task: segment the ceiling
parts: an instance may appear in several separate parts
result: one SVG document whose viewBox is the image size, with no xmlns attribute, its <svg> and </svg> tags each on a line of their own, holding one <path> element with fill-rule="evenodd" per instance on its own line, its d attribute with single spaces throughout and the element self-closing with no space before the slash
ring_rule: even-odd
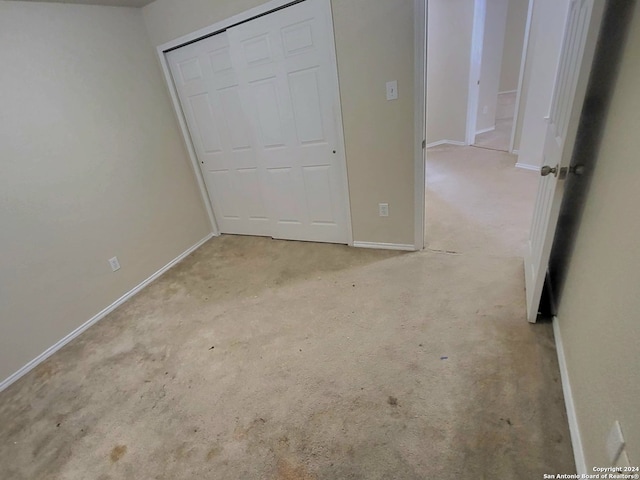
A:
<svg viewBox="0 0 640 480">
<path fill-rule="evenodd" d="M 25 0 L 28 1 L 33 1 L 55 3 L 83 4 L 90 5 L 122 6 L 127 7 L 141 7 L 153 2 L 155 0 Z"/>
</svg>

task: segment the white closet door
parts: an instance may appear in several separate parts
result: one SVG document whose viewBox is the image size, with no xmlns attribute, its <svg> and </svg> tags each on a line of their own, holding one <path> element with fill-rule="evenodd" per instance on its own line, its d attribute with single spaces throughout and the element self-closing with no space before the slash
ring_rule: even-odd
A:
<svg viewBox="0 0 640 480">
<path fill-rule="evenodd" d="M 225 233 L 259 235 L 272 235 L 271 224 L 265 202 L 264 174 L 257 156 L 252 128 L 243 108 L 239 90 L 237 76 L 233 69 L 227 34 L 221 33 L 168 53 L 167 57 L 196 152 L 218 225 L 221 232 Z"/>
<path fill-rule="evenodd" d="M 231 28 L 225 32 L 180 48 L 166 54 L 221 232 L 271 236 L 275 238 L 340 243 L 349 243 L 349 223 L 346 166 L 339 128 L 340 107 L 329 2 L 325 0 L 308 0 Z"/>
<path fill-rule="evenodd" d="M 326 1 L 308 0 L 303 2 L 232 28 L 228 30 L 234 68 L 237 73 L 243 98 L 248 100 L 252 122 L 256 136 L 256 147 L 267 173 L 268 202 L 273 223 L 273 236 L 279 238 L 344 243 L 348 242 L 346 178 L 342 145 L 338 145 L 338 127 L 336 119 L 339 109 L 336 65 L 331 54 L 332 32 Z"/>
</svg>

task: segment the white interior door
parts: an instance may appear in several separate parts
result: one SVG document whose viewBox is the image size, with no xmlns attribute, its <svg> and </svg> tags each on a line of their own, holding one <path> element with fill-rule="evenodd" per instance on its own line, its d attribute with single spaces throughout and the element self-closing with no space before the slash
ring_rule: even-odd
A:
<svg viewBox="0 0 640 480">
<path fill-rule="evenodd" d="M 225 32 L 169 52 L 167 57 L 211 200 L 215 216 L 221 232 L 271 236 L 277 238 L 340 243 L 348 243 L 350 235 L 345 157 L 340 132 L 340 107 L 330 8 L 328 0 L 308 0 L 231 28 Z"/>
<path fill-rule="evenodd" d="M 267 174 L 268 195 L 271 215 L 274 223 L 273 236 L 279 238 L 347 243 L 346 189 L 342 149 L 339 144 L 336 119 L 339 114 L 337 78 L 335 63 L 332 58 L 332 33 L 328 9 L 322 1 L 308 0 L 277 12 L 228 29 L 235 69 L 238 73 L 242 95 L 247 101 L 257 141 L 257 148 Z"/>
<path fill-rule="evenodd" d="M 219 229 L 224 233 L 259 235 L 271 235 L 271 221 L 265 206 L 266 192 L 260 178 L 264 173 L 256 153 L 254 136 L 240 98 L 237 75 L 232 66 L 230 50 L 227 33 L 222 33 L 168 53 L 167 58 L 180 99 Z"/>
<path fill-rule="evenodd" d="M 564 189 L 564 180 L 568 174 L 589 75 L 605 2 L 593 0 L 572 0 L 567 20 L 551 105 L 543 154 L 544 158 L 541 178 L 539 184 L 533 219 L 525 262 L 527 317 L 530 322 L 536 321 Z"/>
</svg>

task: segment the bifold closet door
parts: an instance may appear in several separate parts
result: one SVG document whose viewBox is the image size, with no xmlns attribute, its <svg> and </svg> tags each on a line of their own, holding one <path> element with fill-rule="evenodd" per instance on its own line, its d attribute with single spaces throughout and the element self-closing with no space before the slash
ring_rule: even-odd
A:
<svg viewBox="0 0 640 480">
<path fill-rule="evenodd" d="M 217 221 L 222 232 L 268 235 L 276 238 L 341 243 L 349 243 L 346 167 L 338 130 L 339 102 L 337 72 L 332 53 L 333 39 L 327 2 L 323 0 L 308 0 L 231 28 L 225 32 L 183 47 L 167 54 L 174 79 L 207 184 Z"/>
<path fill-rule="evenodd" d="M 237 76 L 232 64 L 228 36 L 225 32 L 167 53 L 167 58 L 210 199 L 219 229 L 223 233 L 272 236 L 272 225 L 266 204 L 265 178 L 256 152 L 253 131 L 240 95 Z"/>
</svg>

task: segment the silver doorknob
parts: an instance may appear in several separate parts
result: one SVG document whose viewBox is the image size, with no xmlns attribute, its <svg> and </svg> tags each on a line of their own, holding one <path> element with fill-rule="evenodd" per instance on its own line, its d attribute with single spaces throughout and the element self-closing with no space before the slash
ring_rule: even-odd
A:
<svg viewBox="0 0 640 480">
<path fill-rule="evenodd" d="M 554 174 L 552 175 L 557 176 L 558 172 L 558 165 L 554 166 L 556 167 L 551 167 L 547 165 L 546 165 L 541 168 L 541 176 L 547 176 L 550 174 Z"/>
</svg>

